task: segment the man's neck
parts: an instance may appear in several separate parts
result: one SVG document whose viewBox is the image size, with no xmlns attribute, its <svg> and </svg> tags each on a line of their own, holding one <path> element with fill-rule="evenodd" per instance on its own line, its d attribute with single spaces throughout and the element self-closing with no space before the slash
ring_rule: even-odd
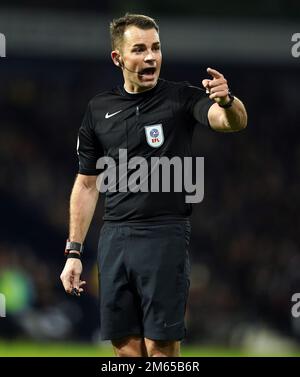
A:
<svg viewBox="0 0 300 377">
<path fill-rule="evenodd" d="M 158 80 L 153 87 L 145 89 L 146 90 L 138 91 L 130 91 L 126 88 L 126 84 L 124 84 L 124 89 L 127 93 L 132 94 L 140 94 L 151 90 L 154 89 L 158 82 Z"/>
</svg>

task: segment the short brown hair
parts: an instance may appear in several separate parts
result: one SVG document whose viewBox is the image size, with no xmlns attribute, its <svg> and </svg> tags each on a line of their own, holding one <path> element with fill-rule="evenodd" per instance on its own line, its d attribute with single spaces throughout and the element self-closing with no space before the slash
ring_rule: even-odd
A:
<svg viewBox="0 0 300 377">
<path fill-rule="evenodd" d="M 135 26 L 141 29 L 145 30 L 155 28 L 157 32 L 159 32 L 159 28 L 156 22 L 153 18 L 143 15 L 126 13 L 123 17 L 113 20 L 110 24 L 110 31 L 112 51 L 116 48 L 120 48 L 123 38 L 124 33 L 127 27 L 131 26 Z"/>
</svg>

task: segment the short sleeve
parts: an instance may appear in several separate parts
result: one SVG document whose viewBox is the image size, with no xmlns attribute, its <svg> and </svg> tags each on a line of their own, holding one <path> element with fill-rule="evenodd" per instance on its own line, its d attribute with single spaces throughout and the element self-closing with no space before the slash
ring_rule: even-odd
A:
<svg viewBox="0 0 300 377">
<path fill-rule="evenodd" d="M 98 175 L 101 171 L 96 168 L 97 160 L 104 155 L 103 149 L 94 131 L 94 127 L 91 108 L 91 105 L 89 104 L 83 119 L 78 135 L 77 147 L 77 151 L 79 162 L 79 173 L 86 175 Z"/>
<path fill-rule="evenodd" d="M 180 89 L 180 100 L 182 104 L 185 111 L 199 123 L 205 126 L 209 126 L 209 123 L 207 115 L 209 109 L 214 102 L 214 101 L 209 99 L 205 92 L 205 89 L 190 85 L 188 82 L 185 82 Z"/>
</svg>

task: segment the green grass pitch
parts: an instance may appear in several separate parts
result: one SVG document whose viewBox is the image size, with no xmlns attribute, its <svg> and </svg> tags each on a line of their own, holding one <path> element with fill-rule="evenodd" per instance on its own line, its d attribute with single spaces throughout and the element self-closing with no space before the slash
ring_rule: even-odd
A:
<svg viewBox="0 0 300 377">
<path fill-rule="evenodd" d="M 108 342 L 98 346 L 94 345 L 75 343 L 38 343 L 23 341 L 17 341 L 9 342 L 0 340 L 0 357 L 73 357 L 110 357 L 114 355 L 111 345 Z M 181 350 L 181 356 L 192 357 L 194 356 L 199 357 L 207 356 L 211 357 L 216 356 L 226 357 L 241 356 L 300 356 L 300 352 L 296 352 L 292 354 L 288 354 L 284 352 L 281 354 L 258 354 L 246 352 L 239 350 L 228 349 L 220 347 L 209 347 L 182 345 Z"/>
</svg>

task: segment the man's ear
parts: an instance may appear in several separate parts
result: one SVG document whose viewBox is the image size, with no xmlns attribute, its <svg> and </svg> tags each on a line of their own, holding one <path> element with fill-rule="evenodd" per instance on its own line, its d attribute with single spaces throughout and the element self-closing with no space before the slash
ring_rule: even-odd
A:
<svg viewBox="0 0 300 377">
<path fill-rule="evenodd" d="M 120 55 L 119 51 L 115 50 L 111 52 L 111 57 L 115 65 L 122 68 L 122 64 L 120 59 Z"/>
</svg>

